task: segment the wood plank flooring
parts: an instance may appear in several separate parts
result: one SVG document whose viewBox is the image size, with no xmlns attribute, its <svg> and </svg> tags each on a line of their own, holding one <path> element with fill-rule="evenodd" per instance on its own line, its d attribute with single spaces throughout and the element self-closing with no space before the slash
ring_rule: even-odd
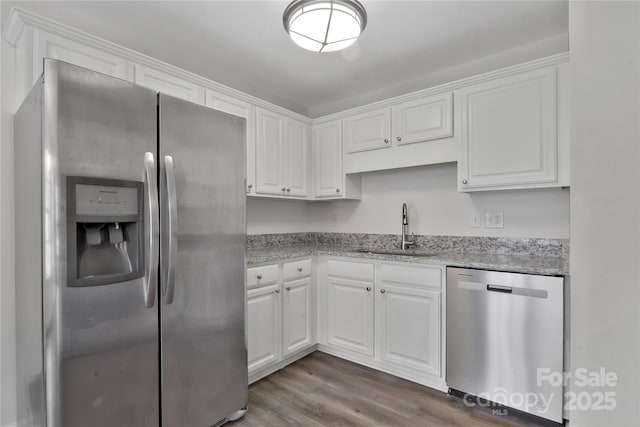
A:
<svg viewBox="0 0 640 427">
<path fill-rule="evenodd" d="M 249 409 L 243 418 L 227 425 L 231 427 L 276 426 L 412 426 L 511 426 L 520 425 L 515 418 L 495 416 L 480 410 L 466 407 L 460 400 L 426 387 L 319 352 L 314 353 L 251 385 L 249 389 Z"/>
</svg>

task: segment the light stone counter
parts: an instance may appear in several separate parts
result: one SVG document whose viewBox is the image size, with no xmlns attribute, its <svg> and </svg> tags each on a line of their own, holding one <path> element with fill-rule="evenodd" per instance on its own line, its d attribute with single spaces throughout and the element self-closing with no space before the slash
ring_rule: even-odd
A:
<svg viewBox="0 0 640 427">
<path fill-rule="evenodd" d="M 396 255 L 361 252 L 364 248 L 360 246 L 356 247 L 327 245 L 294 245 L 290 246 L 274 246 L 263 248 L 247 249 L 247 262 L 248 266 L 281 261 L 314 255 L 341 256 L 347 257 L 399 262 L 407 262 L 446 266 L 473 268 L 544 275 L 563 276 L 569 275 L 568 265 L 564 256 L 547 256 L 523 254 L 455 251 L 434 251 L 425 249 L 407 250 L 407 255 Z M 426 254 L 429 256 L 415 256 L 418 254 Z"/>
</svg>

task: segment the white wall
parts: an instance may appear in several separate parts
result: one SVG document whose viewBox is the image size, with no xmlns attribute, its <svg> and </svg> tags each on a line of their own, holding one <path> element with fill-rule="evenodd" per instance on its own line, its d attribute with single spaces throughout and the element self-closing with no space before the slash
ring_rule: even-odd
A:
<svg viewBox="0 0 640 427">
<path fill-rule="evenodd" d="M 571 268 L 572 276 L 571 299 L 571 369 L 582 368 L 596 370 L 601 367 L 617 373 L 619 380 L 617 387 L 608 390 L 616 392 L 617 406 L 615 411 L 578 411 L 571 414 L 571 425 L 640 426 L 640 397 L 639 393 L 640 363 L 639 338 L 640 226 L 639 222 L 640 112 L 640 2 L 570 2 L 571 100 L 572 169 L 571 208 Z M 592 393 L 594 389 L 576 387 L 573 391 Z"/>
<path fill-rule="evenodd" d="M 564 238 L 569 238 L 569 190 L 555 189 L 519 191 L 502 191 L 468 194 L 458 193 L 456 163 L 368 173 L 363 174 L 363 192 L 361 201 L 308 202 L 310 203 L 252 200 L 248 206 L 248 234 L 259 234 L 277 232 L 319 231 L 323 232 L 400 233 L 401 205 L 406 202 L 409 210 L 410 228 L 415 234 Z M 470 227 L 470 217 L 475 210 L 482 212 L 504 212 L 504 229 L 474 228 Z"/>
<path fill-rule="evenodd" d="M 313 231 L 313 221 L 311 217 L 312 209 L 312 204 L 301 201 L 295 201 L 268 199 L 248 198 L 247 203 L 247 234 L 254 234 L 285 233 Z"/>
<path fill-rule="evenodd" d="M 13 115 L 14 101 L 13 90 L 14 50 L 2 37 L 0 44 L 0 202 L 0 273 L 0 426 L 8 426 L 13 424 L 15 420 L 16 405 L 15 394 L 15 321 L 14 298 L 14 280 L 13 183 Z"/>
</svg>

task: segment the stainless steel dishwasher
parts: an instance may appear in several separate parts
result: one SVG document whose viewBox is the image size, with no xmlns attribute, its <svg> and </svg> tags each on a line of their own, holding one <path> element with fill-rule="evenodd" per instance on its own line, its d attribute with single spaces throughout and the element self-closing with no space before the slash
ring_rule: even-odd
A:
<svg viewBox="0 0 640 427">
<path fill-rule="evenodd" d="M 447 279 L 446 380 L 452 394 L 462 397 L 468 405 L 488 405 L 487 400 L 562 424 L 563 386 L 557 375 L 563 373 L 563 277 L 556 277 L 456 268 L 447 268 Z"/>
</svg>

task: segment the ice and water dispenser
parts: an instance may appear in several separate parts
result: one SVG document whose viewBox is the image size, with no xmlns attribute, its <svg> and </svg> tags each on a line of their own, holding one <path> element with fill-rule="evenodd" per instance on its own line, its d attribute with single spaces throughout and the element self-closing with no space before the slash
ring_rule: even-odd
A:
<svg viewBox="0 0 640 427">
<path fill-rule="evenodd" d="M 89 286 L 111 284 L 135 279 L 144 276 L 144 205 L 143 196 L 144 184 L 141 182 L 88 177 L 67 177 L 67 226 L 68 286 Z"/>
</svg>

